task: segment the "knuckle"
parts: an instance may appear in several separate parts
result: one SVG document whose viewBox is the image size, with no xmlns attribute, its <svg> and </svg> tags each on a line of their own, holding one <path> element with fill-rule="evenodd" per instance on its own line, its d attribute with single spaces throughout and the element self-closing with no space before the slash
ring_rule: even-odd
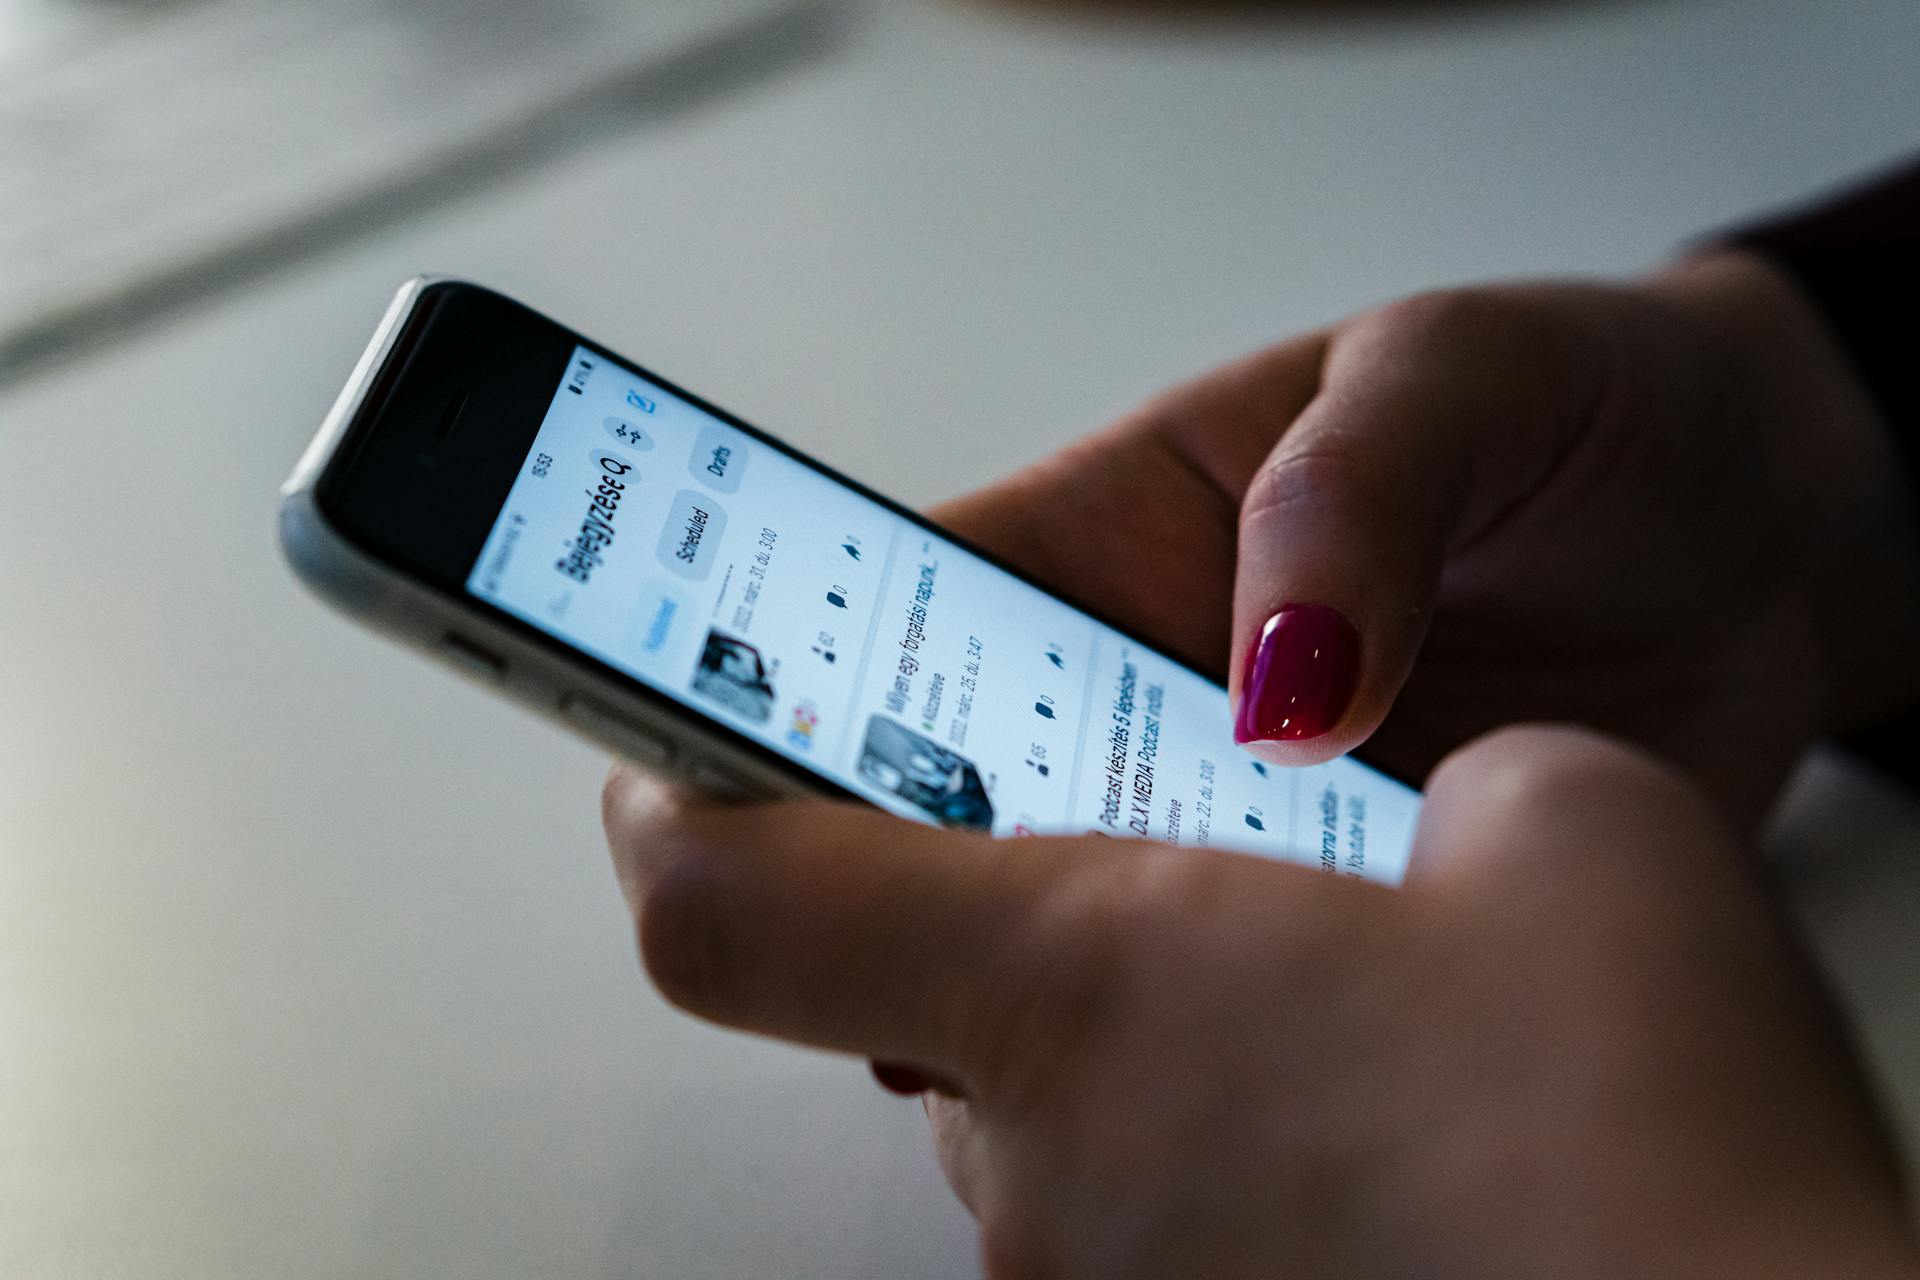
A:
<svg viewBox="0 0 1920 1280">
<path fill-rule="evenodd" d="M 1055 976 L 1047 989 L 1063 997 L 1062 1006 L 1043 1011 L 1055 1041 L 1082 1050 L 1116 1017 L 1116 1009 L 1140 988 L 1142 976 L 1162 968 L 1167 948 L 1208 911 L 1210 859 L 1193 857 L 1191 852 L 1156 849 L 1126 850 L 1126 856 L 1100 859 L 1059 880 L 1046 899 L 1034 925 L 1046 971 Z"/>
<path fill-rule="evenodd" d="M 1249 484 L 1242 506 L 1242 524 L 1281 515 L 1307 504 L 1323 505 L 1366 487 L 1361 469 L 1349 454 L 1333 448 L 1322 447 L 1275 455 L 1262 465 Z"/>
<path fill-rule="evenodd" d="M 1168 924 L 1187 916 L 1203 892 L 1207 859 L 1153 848 L 1127 860 L 1122 874 L 1101 877 L 1102 889 L 1095 897 L 1090 931 L 1101 937 L 1163 937 Z"/>
<path fill-rule="evenodd" d="M 1496 394 L 1510 406 L 1597 406 L 1619 359 L 1613 325 L 1614 293 L 1600 286 L 1513 286 L 1437 290 L 1392 302 L 1353 321 L 1342 336 L 1341 349 L 1354 360 L 1346 367 L 1373 381 L 1392 377 L 1420 386 L 1431 396 L 1466 391 L 1481 399 Z"/>
<path fill-rule="evenodd" d="M 946 1003 L 947 1035 L 980 1068 L 982 1091 L 1014 1109 L 1047 1104 L 1097 1052 L 1098 1042 L 1114 1022 L 1129 951 L 1147 945 L 1132 931 L 1143 912 L 1140 894 L 1131 888 L 1130 851 L 1102 851 L 1099 857 L 1035 877 L 1030 866 L 1007 865 L 1008 877 L 1025 881 L 1020 892 L 1007 900 L 1019 904 L 995 923 L 996 942 L 990 953 L 994 976 Z"/>
<path fill-rule="evenodd" d="M 1352 538 L 1373 532 L 1403 544 L 1427 534 L 1425 507 L 1418 479 L 1404 474 L 1404 461 L 1357 439 L 1342 439 L 1327 432 L 1329 437 L 1269 459 L 1253 477 L 1240 507 L 1241 536 L 1271 536 L 1277 528 L 1296 535 L 1306 528 L 1347 531 Z"/>
<path fill-rule="evenodd" d="M 1353 326 L 1352 337 L 1395 347 L 1422 350 L 1440 344 L 1454 345 L 1494 336 L 1507 336 L 1519 331 L 1524 306 L 1519 300 L 1500 291 L 1465 288 L 1428 291 L 1391 302 L 1361 317 Z"/>
</svg>

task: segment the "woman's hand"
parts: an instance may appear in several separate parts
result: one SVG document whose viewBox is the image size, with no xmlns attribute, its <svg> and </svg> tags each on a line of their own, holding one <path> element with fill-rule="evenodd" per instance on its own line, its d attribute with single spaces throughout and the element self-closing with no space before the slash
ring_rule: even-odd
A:
<svg viewBox="0 0 1920 1280">
<path fill-rule="evenodd" d="M 930 1101 L 949 1178 L 980 1220 L 986 1269 L 995 1278 L 1508 1275 L 1518 1277 L 1905 1275 L 1914 1264 L 1898 1177 L 1837 1021 L 1728 833 L 1694 792 L 1645 757 L 1573 730 L 1510 729 L 1458 752 L 1432 776 L 1408 886 L 1399 892 L 1248 857 L 1096 838 L 990 841 L 831 803 L 694 808 L 631 771 L 616 770 L 606 790 L 606 824 L 648 969 L 670 1000 L 719 1023 L 909 1066 L 944 1092 Z"/>
<path fill-rule="evenodd" d="M 1500 724 L 1543 719 L 1582 722 L 1626 736 L 1688 767 L 1743 821 L 1757 818 L 1806 741 L 1911 703 L 1920 693 L 1920 567 L 1909 499 L 1884 433 L 1834 345 L 1790 285 L 1755 259 L 1729 253 L 1692 261 L 1641 284 L 1492 287 L 1417 297 L 1267 351 L 1169 393 L 1108 431 L 940 513 L 977 541 L 1204 668 L 1230 675 L 1240 735 L 1274 763 L 1305 764 L 1349 750 L 1376 732 L 1374 758 L 1417 778 L 1451 747 Z"/>
</svg>

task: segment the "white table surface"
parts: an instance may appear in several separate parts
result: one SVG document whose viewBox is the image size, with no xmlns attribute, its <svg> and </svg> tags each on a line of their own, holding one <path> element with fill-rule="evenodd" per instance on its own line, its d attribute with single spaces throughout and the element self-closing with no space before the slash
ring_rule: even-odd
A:
<svg viewBox="0 0 1920 1280">
<path fill-rule="evenodd" d="M 1692 234 L 1895 156 L 1920 141 L 1920 18 L 1911 0 L 1633 0 L 1505 5 L 1452 17 L 1303 18 L 1212 36 L 1100 31 L 901 0 L 854 11 L 839 49 L 730 98 L 574 153 L 485 195 L 385 231 L 0 393 L 0 1229 L 0 1275 L 11 1277 L 974 1277 L 971 1225 L 944 1195 L 915 1106 L 882 1096 L 858 1065 L 709 1030 L 669 1011 L 642 982 L 597 829 L 598 754 L 321 611 L 281 568 L 271 534 L 275 492 L 400 278 L 424 268 L 464 273 L 523 296 L 910 502 L 933 501 L 1065 442 L 1156 387 L 1269 339 L 1420 285 L 1521 272 L 1633 270 Z M 1909 1130 L 1920 1113 L 1920 807 L 1827 758 L 1806 776 L 1772 842 Z"/>
</svg>

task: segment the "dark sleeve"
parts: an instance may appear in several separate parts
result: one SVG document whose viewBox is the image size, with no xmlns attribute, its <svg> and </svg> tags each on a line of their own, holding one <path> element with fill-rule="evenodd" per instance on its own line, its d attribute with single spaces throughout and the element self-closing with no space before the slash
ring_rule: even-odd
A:
<svg viewBox="0 0 1920 1280">
<path fill-rule="evenodd" d="M 1917 462 L 1916 438 L 1920 436 L 1920 162 L 1916 162 L 1860 190 L 1736 234 L 1730 239 L 1769 258 L 1790 276 L 1820 311 L 1851 357 L 1866 387 L 1881 409 L 1910 468 Z"/>
<path fill-rule="evenodd" d="M 1736 233 L 1730 242 L 1764 255 L 1793 279 L 1836 335 L 1889 426 L 1915 492 L 1920 495 L 1920 162 L 1915 162 L 1853 192 Z M 1920 715 L 1911 714 L 1856 736 L 1846 745 L 1908 782 L 1920 786 Z"/>
</svg>

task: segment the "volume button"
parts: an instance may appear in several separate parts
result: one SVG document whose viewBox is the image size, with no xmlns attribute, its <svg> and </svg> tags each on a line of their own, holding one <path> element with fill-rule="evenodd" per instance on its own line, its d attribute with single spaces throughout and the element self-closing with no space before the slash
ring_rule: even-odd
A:
<svg viewBox="0 0 1920 1280">
<path fill-rule="evenodd" d="M 719 801 L 742 801 L 763 798 L 764 791 L 718 765 L 706 760 L 694 760 L 687 771 L 688 781 L 697 789 Z"/>
<path fill-rule="evenodd" d="M 586 735 L 611 746 L 623 756 L 642 766 L 658 768 L 668 765 L 674 757 L 673 746 L 669 741 L 644 727 L 630 717 L 584 695 L 568 694 L 561 701 L 559 709 L 565 719 Z"/>
<path fill-rule="evenodd" d="M 456 634 L 446 634 L 439 643 L 438 652 L 443 659 L 471 676 L 490 682 L 503 680 L 507 665 L 503 659 L 474 643 Z"/>
</svg>

